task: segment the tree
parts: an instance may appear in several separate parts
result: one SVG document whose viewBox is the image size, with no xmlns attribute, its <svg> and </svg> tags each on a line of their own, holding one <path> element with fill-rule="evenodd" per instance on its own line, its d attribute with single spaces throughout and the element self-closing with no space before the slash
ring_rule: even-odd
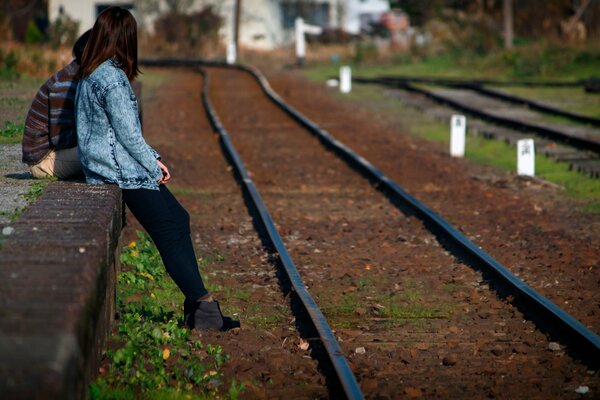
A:
<svg viewBox="0 0 600 400">
<path fill-rule="evenodd" d="M 504 45 L 506 49 L 511 49 L 513 46 L 514 28 L 513 7 L 512 0 L 503 0 L 503 15 L 504 25 L 503 23 L 504 29 Z"/>
<path fill-rule="evenodd" d="M 170 11 L 175 14 L 185 14 L 190 8 L 193 4 L 195 0 L 166 0 L 167 5 Z"/>
</svg>

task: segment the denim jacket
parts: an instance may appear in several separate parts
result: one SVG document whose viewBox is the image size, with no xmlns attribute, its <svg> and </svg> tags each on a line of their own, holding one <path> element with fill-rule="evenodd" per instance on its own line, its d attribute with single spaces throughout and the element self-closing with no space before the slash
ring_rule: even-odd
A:
<svg viewBox="0 0 600 400">
<path fill-rule="evenodd" d="M 146 143 L 143 137 L 139 118 L 137 100 L 125 73 L 113 60 L 109 59 L 101 64 L 88 76 L 79 81 L 75 101 L 75 111 L 78 145 L 78 153 L 87 183 L 94 184 L 113 183 L 124 189 L 158 189 L 158 181 L 163 174 L 156 161 L 161 156 Z"/>
</svg>

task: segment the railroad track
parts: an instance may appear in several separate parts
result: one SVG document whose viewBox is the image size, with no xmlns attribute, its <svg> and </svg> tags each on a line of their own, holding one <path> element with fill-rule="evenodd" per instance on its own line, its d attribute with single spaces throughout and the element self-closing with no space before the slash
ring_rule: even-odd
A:
<svg viewBox="0 0 600 400">
<path fill-rule="evenodd" d="M 411 82 L 447 86 L 471 86 L 475 85 L 504 86 L 544 87 L 585 87 L 586 84 L 592 83 L 594 79 L 570 81 L 540 81 L 508 81 L 488 79 L 471 79 L 449 78 L 404 76 L 387 75 L 383 76 L 379 76 L 373 79 L 379 80 L 405 82 Z"/>
<path fill-rule="evenodd" d="M 421 95 L 435 102 L 504 128 L 511 129 L 495 128 L 488 124 L 475 122 L 475 131 L 486 136 L 505 140 L 513 143 L 525 134 L 538 136 L 536 151 L 560 161 L 570 162 L 572 169 L 588 174 L 593 177 L 600 177 L 600 164 L 598 160 L 600 152 L 600 119 L 573 113 L 482 86 L 482 84 L 500 84 L 496 81 L 473 81 L 418 78 L 414 80 L 405 77 L 397 78 L 390 77 L 366 78 L 354 78 L 357 83 L 379 84 L 383 86 Z M 550 116 L 565 118 L 584 125 L 572 126 L 554 122 L 545 121 L 537 115 L 528 110 L 534 110 Z M 418 84 L 440 85 L 448 89 L 442 90 L 424 87 Z M 511 109 L 502 103 L 507 103 L 524 106 L 528 109 Z M 556 82 L 554 86 L 572 86 L 578 82 L 566 83 Z M 436 115 L 444 114 L 447 118 L 451 114 L 450 111 Z M 432 107 L 424 105 L 418 108 L 427 109 Z M 551 82 L 538 84 L 548 86 Z M 484 99 L 493 97 L 493 101 Z"/>
<path fill-rule="evenodd" d="M 530 323 L 522 321 L 523 315 L 491 292 L 487 280 L 503 299 L 512 296 L 511 304 L 517 306 L 545 332 L 569 345 L 569 353 L 580 358 L 591 368 L 598 368 L 599 342 L 598 336 L 523 283 L 434 212 L 419 202 L 370 163 L 293 109 L 274 93 L 262 75 L 254 69 L 215 68 L 210 70 L 203 94 L 205 108 L 252 202 L 253 215 L 260 215 L 261 224 L 287 272 L 289 280 L 316 329 L 346 397 L 362 398 L 354 376 L 367 395 L 381 394 L 394 398 L 398 387 L 404 387 L 406 396 L 421 394 L 419 387 L 435 373 L 442 378 L 440 383 L 428 382 L 433 391 L 424 394 L 442 397 L 471 393 L 478 388 L 453 367 L 458 363 L 481 371 L 479 390 L 509 394 L 512 383 L 535 382 L 534 388 L 519 387 L 519 396 L 531 389 L 534 396 L 540 389 L 565 391 L 560 371 L 544 371 L 537 363 L 558 364 L 556 356 L 548 351 L 545 336 Z M 318 300 L 336 328 L 335 335 L 328 329 L 329 325 L 306 290 L 295 265 L 300 265 L 309 288 L 315 288 Z M 586 367 L 567 357 L 560 357 L 560 363 L 572 373 L 586 373 Z M 193 67 L 206 62 L 162 62 L 152 65 Z M 332 151 L 328 153 L 305 133 L 307 129 Z M 404 323 L 410 319 L 426 321 L 424 329 Z M 509 376 L 511 383 L 495 382 L 496 388 L 489 385 L 500 376 Z M 517 358 L 519 374 L 511 373 L 510 364 Z M 484 280 L 465 264 L 484 271 Z M 407 364 L 420 371 L 420 377 L 414 377 Z M 375 190 L 357 171 L 377 185 L 380 191 Z M 260 89 L 270 98 L 257 96 Z M 348 168 L 333 152 L 354 168 Z M 360 327 L 361 334 L 347 327 Z M 419 299 L 434 292 L 433 298 Z M 257 188 L 266 188 L 261 197 Z M 290 124 L 290 116 L 300 124 Z M 335 337 L 343 339 L 340 346 Z M 212 67 L 224 67 L 213 62 Z"/>
<path fill-rule="evenodd" d="M 391 77 L 377 77 L 372 79 L 356 78 L 357 82 L 368 83 L 377 83 L 394 85 L 416 83 L 422 83 L 453 88 L 471 90 L 489 97 L 499 99 L 514 104 L 527 106 L 531 109 L 545 113 L 550 115 L 563 117 L 578 123 L 587 124 L 596 127 L 600 127 L 600 119 L 567 111 L 536 101 L 531 100 L 487 87 L 485 86 L 507 86 L 516 87 L 520 86 L 539 87 L 576 87 L 584 85 L 585 81 L 567 82 L 507 82 L 488 80 L 455 80 L 449 79 L 415 78 L 401 77 L 397 78 Z"/>
</svg>

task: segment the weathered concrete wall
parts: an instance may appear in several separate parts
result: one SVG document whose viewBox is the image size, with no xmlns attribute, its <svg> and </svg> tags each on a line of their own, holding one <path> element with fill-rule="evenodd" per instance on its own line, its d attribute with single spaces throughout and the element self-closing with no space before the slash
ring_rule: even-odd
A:
<svg viewBox="0 0 600 400">
<path fill-rule="evenodd" d="M 0 251 L 0 399 L 79 399 L 87 397 L 89 383 L 95 374 L 100 353 L 114 314 L 114 300 L 119 241 L 123 220 L 123 211 L 120 189 L 111 185 L 93 186 L 80 183 L 55 182 L 48 185 L 43 196 L 29 207 L 12 227 L 16 229 L 9 238 L 3 241 Z"/>
</svg>

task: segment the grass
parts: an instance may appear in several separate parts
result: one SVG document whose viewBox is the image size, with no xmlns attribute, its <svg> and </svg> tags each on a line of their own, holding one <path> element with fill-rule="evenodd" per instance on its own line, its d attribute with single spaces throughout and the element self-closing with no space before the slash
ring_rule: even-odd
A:
<svg viewBox="0 0 600 400">
<path fill-rule="evenodd" d="M 24 127 L 24 123 L 15 123 L 11 121 L 5 121 L 5 125 L 4 129 L 0 130 L 0 144 L 16 144 L 21 143 L 23 134 Z"/>
<path fill-rule="evenodd" d="M 56 181 L 56 178 L 52 177 L 54 178 L 49 178 L 45 179 L 37 180 L 31 184 L 27 193 L 20 195 L 24 198 L 29 202 L 33 202 L 41 197 L 43 193 L 46 186 L 49 182 Z"/>
<path fill-rule="evenodd" d="M 473 52 L 456 49 L 435 55 L 423 55 L 407 53 L 399 53 L 388 62 L 373 64 L 368 62 L 358 63 L 349 60 L 343 61 L 348 65 L 352 65 L 353 75 L 369 77 L 382 75 L 432 76 L 450 78 L 484 78 L 504 80 L 542 80 L 553 79 L 566 81 L 580 79 L 585 79 L 598 74 L 598 65 L 600 61 L 600 45 L 588 45 L 584 47 L 570 47 L 562 44 L 539 42 L 537 43 L 517 46 L 512 50 L 499 50 L 476 56 Z M 320 81 L 339 74 L 339 64 L 312 64 L 306 71 L 307 75 Z M 477 76 L 473 76 L 473 71 L 477 71 Z"/>
<path fill-rule="evenodd" d="M 170 184 L 170 189 L 173 194 L 180 196 L 199 196 L 203 198 L 209 199 L 215 195 L 214 191 L 201 188 L 190 187 L 186 186 L 182 186 L 174 184 Z"/>
<path fill-rule="evenodd" d="M 173 281 L 167 277 L 158 252 L 148 236 L 138 231 L 138 240 L 130 243 L 123 250 L 120 257 L 123 269 L 118 276 L 117 305 L 119 318 L 111 341 L 115 344 L 107 350 L 104 371 L 90 387 L 90 397 L 95 400 L 148 398 L 153 399 L 196 399 L 221 398 L 237 399 L 244 386 L 232 380 L 223 397 L 224 376 L 220 371 L 221 366 L 228 361 L 229 356 L 223 352 L 221 347 L 205 343 L 192 336 L 189 330 L 182 325 L 178 317 L 180 313 L 179 306 L 183 299 Z"/>
<path fill-rule="evenodd" d="M 570 197 L 583 202 L 582 211 L 592 213 L 600 213 L 600 180 L 570 170 L 570 164 L 563 162 L 558 162 L 539 154 L 535 157 L 535 166 L 536 176 L 559 185 L 564 188 Z M 504 142 L 469 135 L 465 157 L 476 162 L 494 165 L 505 171 L 516 171 L 516 151 L 514 147 Z"/>
<path fill-rule="evenodd" d="M 370 276 L 364 276 L 359 279 L 357 291 L 343 294 L 332 301 L 329 291 L 321 293 L 319 289 L 314 290 L 314 294 L 324 313 L 334 326 L 340 328 L 354 328 L 367 318 L 378 324 L 382 324 L 388 327 L 404 326 L 408 323 L 422 322 L 431 319 L 450 318 L 453 310 L 453 306 L 441 303 L 437 297 L 431 295 L 428 290 L 426 281 L 418 281 L 407 279 L 403 284 L 404 289 L 390 294 L 381 294 L 383 282 Z"/>
<path fill-rule="evenodd" d="M 600 96 L 597 94 L 586 93 L 582 88 L 577 88 L 567 87 L 563 88 L 543 87 L 514 87 L 504 87 L 500 89 L 501 91 L 529 99 L 540 101 L 567 111 L 596 118 L 600 118 Z"/>
<path fill-rule="evenodd" d="M 56 180 L 56 178 L 47 178 L 45 179 L 37 180 L 31 184 L 27 192 L 20 195 L 20 197 L 26 199 L 28 203 L 34 202 L 36 200 L 43 194 L 45 188 L 48 183 Z M 9 217 L 12 222 L 14 222 L 19 219 L 21 215 L 25 210 L 28 206 L 17 206 L 12 212 L 6 211 L 0 211 L 0 215 L 4 216 Z"/>
<path fill-rule="evenodd" d="M 268 330 L 284 324 L 283 322 L 286 314 L 286 307 L 282 305 L 277 307 L 281 313 L 275 313 L 271 312 L 265 315 L 263 306 L 257 305 L 253 305 L 244 311 L 245 317 L 244 322 L 246 326 L 248 326 L 257 331 L 262 330 Z M 293 325 L 291 325 L 293 329 Z"/>
<path fill-rule="evenodd" d="M 31 100 L 29 99 L 25 99 L 17 97 L 2 97 L 4 98 L 0 98 L 0 107 L 4 106 L 15 107 L 24 107 L 28 106 L 31 102 Z"/>
<path fill-rule="evenodd" d="M 2 131 L 6 129 L 7 121 L 12 121 L 14 125 L 20 126 L 25 119 L 27 113 L 37 91 L 44 80 L 36 78 L 26 77 L 7 81 L 0 79 L 0 125 L 5 125 L 0 128 Z M 0 143 L 6 143 L 5 138 L 0 137 Z M 11 140 L 9 143 L 15 142 Z"/>
<path fill-rule="evenodd" d="M 155 90 L 162 86 L 163 84 L 168 78 L 169 73 L 161 70 L 143 68 L 141 73 L 138 77 L 142 84 L 142 96 L 145 97 L 151 98 Z"/>
</svg>

